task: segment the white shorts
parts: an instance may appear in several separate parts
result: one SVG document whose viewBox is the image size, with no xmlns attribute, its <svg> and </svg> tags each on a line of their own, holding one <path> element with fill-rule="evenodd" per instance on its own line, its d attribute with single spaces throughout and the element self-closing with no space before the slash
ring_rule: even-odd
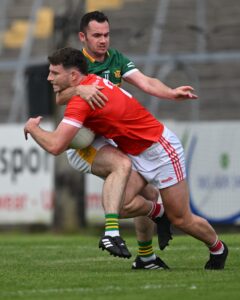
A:
<svg viewBox="0 0 240 300">
<path fill-rule="evenodd" d="M 66 152 L 69 163 L 73 168 L 82 173 L 91 173 L 91 169 L 93 161 L 96 155 L 98 150 L 100 150 L 103 146 L 108 145 L 114 145 L 111 141 L 101 136 L 100 136 L 95 139 L 91 145 L 86 148 L 79 150 L 81 149 L 75 150 L 77 149 L 68 149 Z"/>
<path fill-rule="evenodd" d="M 146 181 L 154 185 L 159 189 L 165 188 L 173 185 L 181 181 L 186 177 L 185 164 L 184 151 L 181 143 L 174 133 L 172 133 L 169 129 L 165 127 L 162 135 L 157 142 L 137 156 L 128 155 L 131 159 L 134 170 L 141 174 Z"/>
</svg>

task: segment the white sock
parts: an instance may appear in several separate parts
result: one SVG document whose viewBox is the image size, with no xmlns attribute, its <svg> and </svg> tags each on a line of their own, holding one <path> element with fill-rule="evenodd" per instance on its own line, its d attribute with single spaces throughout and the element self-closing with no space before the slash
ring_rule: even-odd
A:
<svg viewBox="0 0 240 300">
<path fill-rule="evenodd" d="M 116 236 L 120 236 L 119 230 L 114 230 L 110 231 L 105 231 L 105 235 L 108 236 L 115 237 Z"/>
<path fill-rule="evenodd" d="M 153 260 L 157 259 L 156 258 L 156 255 L 154 253 L 150 256 L 146 257 L 141 257 L 140 255 L 140 258 L 143 262 L 147 262 Z"/>
</svg>

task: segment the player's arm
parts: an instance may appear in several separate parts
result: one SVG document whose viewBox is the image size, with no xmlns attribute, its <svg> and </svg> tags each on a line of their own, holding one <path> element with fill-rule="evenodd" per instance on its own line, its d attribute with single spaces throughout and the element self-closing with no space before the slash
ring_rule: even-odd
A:
<svg viewBox="0 0 240 300">
<path fill-rule="evenodd" d="M 159 80 L 145 75 L 141 72 L 138 70 L 134 72 L 125 77 L 124 76 L 124 80 L 133 85 L 137 87 L 146 93 L 147 93 L 156 97 L 161 98 L 176 100 L 194 99 L 198 99 L 197 95 L 193 94 L 194 90 L 193 87 L 189 86 L 181 86 L 173 89 L 167 86 Z"/>
<path fill-rule="evenodd" d="M 77 133 L 79 129 L 78 127 L 74 126 L 61 122 L 55 130 L 51 132 L 43 129 L 39 126 L 42 118 L 41 116 L 35 118 L 31 118 L 25 123 L 24 129 L 25 139 L 28 139 L 28 134 L 30 134 L 35 141 L 45 150 L 50 153 L 54 155 L 58 155 L 65 151 L 74 137 Z"/>
<path fill-rule="evenodd" d="M 69 99 L 75 95 L 78 95 L 88 103 L 93 110 L 96 106 L 101 107 L 103 107 L 108 99 L 100 90 L 104 88 L 103 87 L 96 85 L 79 85 L 77 86 L 68 88 L 56 94 L 56 103 L 59 105 L 64 105 L 68 103 Z"/>
</svg>

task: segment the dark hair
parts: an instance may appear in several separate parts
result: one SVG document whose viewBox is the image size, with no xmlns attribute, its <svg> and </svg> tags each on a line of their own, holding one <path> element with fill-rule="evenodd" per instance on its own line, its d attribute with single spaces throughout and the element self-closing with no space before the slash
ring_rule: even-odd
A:
<svg viewBox="0 0 240 300">
<path fill-rule="evenodd" d="M 94 20 L 100 23 L 102 23 L 106 21 L 109 23 L 108 17 L 102 12 L 98 11 L 93 11 L 88 13 L 87 13 L 81 18 L 80 25 L 80 32 L 84 32 L 89 23 Z"/>
<path fill-rule="evenodd" d="M 69 47 L 65 47 L 57 50 L 50 56 L 48 56 L 48 60 L 50 64 L 55 65 L 61 65 L 66 69 L 74 67 L 76 67 L 82 74 L 87 75 L 88 73 L 88 69 L 87 62 L 84 55 L 83 54 L 80 50 Z"/>
</svg>

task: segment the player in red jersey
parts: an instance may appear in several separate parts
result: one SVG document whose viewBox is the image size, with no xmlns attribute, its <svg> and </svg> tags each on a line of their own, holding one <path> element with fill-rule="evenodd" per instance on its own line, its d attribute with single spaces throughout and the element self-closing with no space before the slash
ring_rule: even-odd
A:
<svg viewBox="0 0 240 300">
<path fill-rule="evenodd" d="M 150 146 L 153 142 L 157 142 L 163 131 L 164 126 L 158 121 L 134 98 L 128 93 L 122 89 L 118 88 L 109 81 L 98 76 L 91 74 L 84 78 L 81 82 L 82 85 L 92 85 L 96 84 L 104 87 L 104 94 L 108 96 L 109 103 L 101 109 L 92 110 L 90 106 L 84 101 L 80 101 L 79 96 L 73 96 L 67 105 L 64 115 L 63 123 L 68 123 L 80 128 L 84 123 L 86 127 L 91 128 L 94 132 L 98 134 L 114 140 L 118 146 L 123 152 L 135 155 L 140 153 Z M 102 122 L 102 116 L 104 116 L 104 122 Z"/>
<path fill-rule="evenodd" d="M 204 219 L 194 214 L 190 211 L 188 189 L 186 180 L 184 156 L 183 149 L 177 137 L 161 123 L 157 120 L 129 94 L 113 85 L 109 82 L 94 75 L 87 75 L 87 69 L 85 65 L 83 54 L 78 50 L 70 48 L 65 48 L 57 51 L 49 58 L 50 64 L 50 71 L 48 79 L 55 89 L 66 84 L 70 86 L 79 82 L 83 84 L 100 83 L 103 87 L 102 91 L 109 99 L 104 108 L 93 111 L 80 97 L 73 97 L 69 102 L 66 108 L 63 119 L 54 132 L 47 132 L 39 127 L 40 117 L 31 119 L 26 124 L 24 129 L 26 138 L 28 133 L 46 150 L 55 154 L 59 154 L 66 150 L 71 141 L 83 124 L 97 133 L 113 139 L 122 151 L 130 156 L 134 167 L 142 176 L 142 184 L 140 188 L 150 182 L 159 188 L 166 212 L 171 222 L 179 229 L 203 242 L 209 247 L 210 257 L 204 269 L 223 269 L 228 253 L 228 248 L 223 242 L 219 240 L 212 226 Z M 136 211 L 131 213 L 131 201 L 137 201 L 134 197 L 140 190 L 135 190 L 129 199 L 125 199 L 124 206 L 120 213 L 124 214 L 124 208 L 129 214 L 147 215 L 153 219 L 160 214 L 162 208 L 156 205 L 150 209 L 145 202 L 138 199 L 140 205 Z M 106 246 L 102 240 L 102 247 Z"/>
</svg>

